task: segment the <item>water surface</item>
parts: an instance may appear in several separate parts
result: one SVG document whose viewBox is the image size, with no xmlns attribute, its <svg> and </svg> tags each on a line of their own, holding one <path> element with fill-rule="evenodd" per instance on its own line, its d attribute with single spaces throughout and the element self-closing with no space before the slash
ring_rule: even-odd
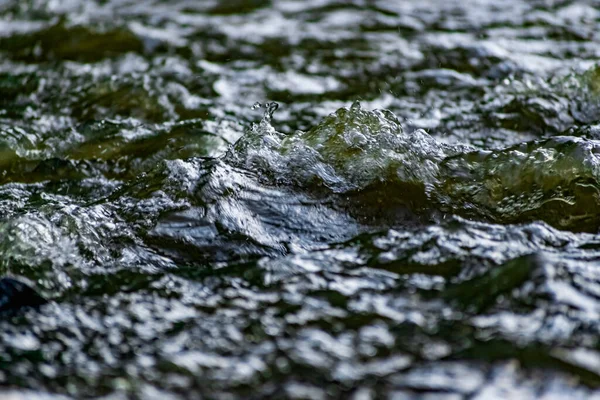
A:
<svg viewBox="0 0 600 400">
<path fill-rule="evenodd" d="M 19 310 L 5 298 L 22 286 L 3 280 L 0 327 L 0 384 L 17 398 L 194 399 L 198 398 L 409 399 L 594 398 L 600 386 L 600 71 L 600 9 L 595 1 L 337 1 L 333 0 L 171 1 L 7 1 L 0 3 L 0 275 L 15 277 L 35 289 L 48 303 Z"/>
</svg>

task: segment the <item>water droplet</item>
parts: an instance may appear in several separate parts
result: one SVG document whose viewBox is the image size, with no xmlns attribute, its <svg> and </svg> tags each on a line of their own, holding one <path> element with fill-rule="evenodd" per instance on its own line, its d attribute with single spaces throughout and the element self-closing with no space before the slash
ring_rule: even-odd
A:
<svg viewBox="0 0 600 400">
<path fill-rule="evenodd" d="M 361 110 L 361 108 L 360 101 L 356 100 L 357 101 L 354 101 L 351 107 L 351 111 L 356 112 Z"/>
<path fill-rule="evenodd" d="M 264 119 L 267 120 L 271 120 L 274 113 L 278 108 L 279 106 L 279 104 L 275 102 L 270 102 L 266 104 L 266 110 L 264 115 Z"/>
<path fill-rule="evenodd" d="M 262 104 L 260 102 L 256 102 L 252 105 L 251 109 L 254 110 L 258 109 L 262 107 Z"/>
</svg>

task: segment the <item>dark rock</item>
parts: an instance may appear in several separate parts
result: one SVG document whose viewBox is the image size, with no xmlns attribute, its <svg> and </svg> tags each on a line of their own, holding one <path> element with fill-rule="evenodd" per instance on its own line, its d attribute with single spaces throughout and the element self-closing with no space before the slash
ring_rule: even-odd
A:
<svg viewBox="0 0 600 400">
<path fill-rule="evenodd" d="M 2 278 L 0 281 L 0 313 L 7 312 L 16 311 L 26 307 L 37 307 L 46 303 L 46 300 L 27 284 L 13 278 Z"/>
</svg>

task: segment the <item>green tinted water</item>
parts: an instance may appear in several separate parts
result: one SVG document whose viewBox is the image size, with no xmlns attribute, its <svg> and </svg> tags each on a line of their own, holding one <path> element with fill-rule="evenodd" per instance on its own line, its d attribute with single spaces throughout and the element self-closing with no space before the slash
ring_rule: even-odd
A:
<svg viewBox="0 0 600 400">
<path fill-rule="evenodd" d="M 18 276 L 49 301 L 40 307 L 0 315 L 0 385 L 19 398 L 329 398 L 561 398 L 592 398 L 600 385 L 600 207 L 600 11 L 593 1 L 293 1 L 4 1 L 0 7 L 0 276 Z"/>
</svg>

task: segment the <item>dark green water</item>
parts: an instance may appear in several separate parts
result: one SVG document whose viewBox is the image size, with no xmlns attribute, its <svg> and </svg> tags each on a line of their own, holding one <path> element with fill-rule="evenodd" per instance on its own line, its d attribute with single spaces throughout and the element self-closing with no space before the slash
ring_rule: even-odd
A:
<svg viewBox="0 0 600 400">
<path fill-rule="evenodd" d="M 237 398 L 366 399 L 586 399 L 600 397 L 600 69 L 600 3 L 592 1 L 291 0 L 170 1 L 0 0 L 0 275 L 27 281 L 49 303 L 0 315 L 0 395 L 20 399 L 233 399 Z"/>
</svg>

